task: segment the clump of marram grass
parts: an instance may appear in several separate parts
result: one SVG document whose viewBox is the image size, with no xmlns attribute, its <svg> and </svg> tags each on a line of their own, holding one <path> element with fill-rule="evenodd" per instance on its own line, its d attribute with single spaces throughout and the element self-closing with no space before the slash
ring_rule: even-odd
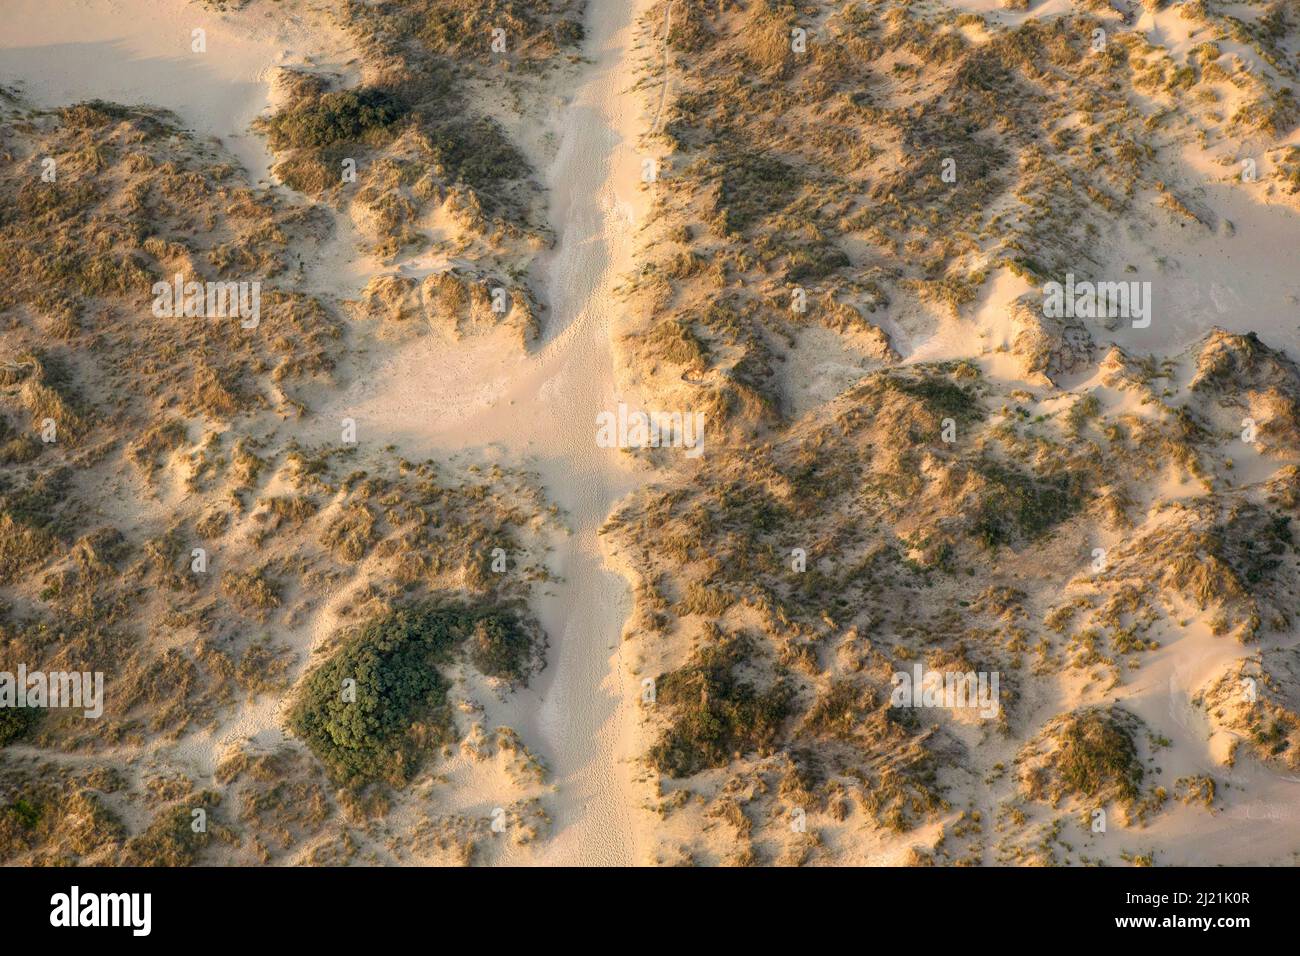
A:
<svg viewBox="0 0 1300 956">
<path fill-rule="evenodd" d="M 1098 807 L 1114 801 L 1132 805 L 1139 798 L 1145 773 L 1136 742 L 1143 725 L 1139 718 L 1120 707 L 1091 707 L 1059 716 L 1047 725 L 1018 755 L 1021 791 L 1028 799 L 1045 800 L 1055 806 L 1067 798 L 1083 799 Z"/>
<path fill-rule="evenodd" d="M 882 384 L 918 400 L 938 419 L 951 418 L 959 424 L 975 422 L 985 417 L 985 412 L 974 387 L 943 367 L 914 366 L 907 374 L 891 372 L 880 377 Z"/>
<path fill-rule="evenodd" d="M 24 475 L 12 473 L 0 474 L 0 582 L 11 582 L 30 569 L 40 566 L 54 554 L 61 543 L 70 540 L 79 510 L 68 498 L 73 476 L 71 469 L 64 467 L 54 467 Z"/>
<path fill-rule="evenodd" d="M 188 800 L 165 808 L 157 812 L 144 831 L 128 840 L 123 849 L 122 865 L 169 867 L 192 866 L 200 862 L 202 853 L 213 841 L 215 837 L 229 837 L 228 831 L 214 816 L 221 803 L 221 795 L 213 791 L 192 794 Z M 203 827 L 194 827 L 196 810 L 201 810 L 205 815 Z"/>
<path fill-rule="evenodd" d="M 187 430 L 183 422 L 174 418 L 165 418 L 151 425 L 133 444 L 128 453 L 132 463 L 147 476 L 152 477 L 160 467 L 160 457 L 184 445 L 188 441 Z"/>
<path fill-rule="evenodd" d="M 1202 774 L 1182 777 L 1175 781 L 1175 796 L 1187 805 L 1199 804 L 1208 809 L 1212 809 L 1218 794 L 1218 784 L 1213 776 Z"/>
<path fill-rule="evenodd" d="M 345 508 L 331 521 L 322 534 L 321 541 L 338 559 L 355 562 L 361 560 L 378 539 L 375 517 L 365 505 L 359 502 L 353 502 Z"/>
<path fill-rule="evenodd" d="M 265 621 L 267 613 L 281 605 L 283 587 L 280 581 L 273 576 L 267 564 L 258 567 L 228 570 L 222 577 L 222 591 L 241 612 Z"/>
<path fill-rule="evenodd" d="M 582 4 L 576 0 L 493 0 L 487 3 L 466 4 L 455 0 L 418 0 L 399 11 L 382 11 L 388 15 L 397 14 L 396 22 L 410 25 L 410 33 L 435 53 L 469 64 L 493 65 L 505 62 L 536 71 L 555 60 L 562 52 L 575 50 L 583 38 Z M 500 30 L 505 49 L 493 49 L 494 30 Z"/>
<path fill-rule="evenodd" d="M 708 365 L 709 357 L 708 348 L 685 321 L 679 320 L 672 322 L 666 322 L 656 327 L 646 345 L 667 361 L 688 368 L 701 369 Z"/>
<path fill-rule="evenodd" d="M 388 259 L 419 247 L 425 238 L 415 224 L 429 201 L 442 202 L 471 233 L 523 236 L 539 193 L 528 180 L 530 166 L 494 119 L 478 108 L 464 81 L 480 65 L 538 68 L 581 40 L 582 28 L 576 5 L 565 0 L 540 4 L 503 0 L 472 10 L 448 0 L 423 0 L 405 5 L 353 5 L 346 24 L 383 78 L 382 83 L 329 91 L 323 77 L 287 70 L 280 75 L 287 105 L 261 123 L 278 155 L 277 174 L 294 188 L 343 202 L 345 160 L 355 162 L 355 198 L 381 236 L 374 251 Z"/>
<path fill-rule="evenodd" d="M 1066 425 L 1072 434 L 1078 435 L 1089 422 L 1097 418 L 1101 413 L 1101 404 L 1096 395 L 1091 393 L 1077 399 L 1071 406 L 1066 415 Z"/>
<path fill-rule="evenodd" d="M 975 497 L 976 507 L 969 531 L 985 546 L 991 548 L 1041 537 L 1058 525 L 1081 511 L 1086 501 L 1085 493 L 1077 476 L 1071 473 L 1049 477 L 1031 476 L 992 460 L 978 462 L 975 470 L 984 484 Z"/>
<path fill-rule="evenodd" d="M 321 833 L 328 825 L 333 811 L 326 779 L 309 755 L 299 749 L 286 745 L 268 753 L 240 749 L 222 758 L 215 771 L 215 781 L 231 795 L 227 806 L 243 836 L 247 836 L 258 863 L 271 863 L 296 845 Z"/>
<path fill-rule="evenodd" d="M 5 766 L 5 785 L 0 788 L 0 862 L 9 865 L 99 865 L 116 862 L 126 836 L 126 828 L 104 799 L 102 789 L 116 789 L 108 780 L 110 775 L 98 772 L 78 774 L 71 780 L 66 771 L 45 767 L 39 778 L 20 766 Z"/>
<path fill-rule="evenodd" d="M 797 169 L 776 156 L 743 148 L 731 149 L 724 147 L 719 150 L 716 160 L 717 193 L 716 210 L 719 226 L 724 233 L 744 235 L 753 224 L 783 208 L 803 186 L 803 179 Z"/>
<path fill-rule="evenodd" d="M 782 723 L 790 710 L 791 690 L 779 677 L 764 689 L 737 675 L 754 650 L 753 643 L 734 637 L 698 649 L 688 663 L 658 679 L 656 701 L 670 710 L 670 722 L 647 756 L 654 768 L 671 777 L 683 777 L 727 763 L 736 755 L 773 748 Z"/>
<path fill-rule="evenodd" d="M 1231 742 L 1226 764 L 1233 765 L 1239 750 L 1245 750 L 1262 762 L 1293 770 L 1300 766 L 1300 656 L 1292 649 L 1267 649 L 1254 656 L 1233 662 L 1195 695 L 1192 702 L 1205 709 L 1212 726 L 1227 733 Z"/>
</svg>

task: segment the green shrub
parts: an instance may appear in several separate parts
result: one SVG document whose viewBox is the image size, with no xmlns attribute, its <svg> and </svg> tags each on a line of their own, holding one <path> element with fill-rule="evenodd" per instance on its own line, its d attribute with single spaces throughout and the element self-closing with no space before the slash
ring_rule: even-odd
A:
<svg viewBox="0 0 1300 956">
<path fill-rule="evenodd" d="M 447 699 L 450 682 L 439 669 L 450 663 L 457 648 L 468 640 L 470 661 L 486 675 L 521 680 L 528 676 L 535 644 L 513 615 L 503 611 L 424 604 L 397 610 L 368 624 L 306 678 L 288 722 L 338 782 L 359 785 L 382 780 L 399 787 L 409 781 L 420 765 L 424 746 L 453 740 L 455 725 Z M 347 680 L 355 681 L 355 700 L 343 692 Z"/>
<path fill-rule="evenodd" d="M 374 88 L 363 88 L 328 93 L 301 101 L 265 120 L 263 124 L 272 148 L 278 150 L 289 148 L 319 148 L 348 143 L 363 143 L 378 145 L 389 140 L 395 135 L 396 127 L 408 113 L 405 106 L 389 92 Z"/>
<path fill-rule="evenodd" d="M 20 738 L 36 723 L 38 717 L 41 712 L 35 709 L 6 707 L 0 709 L 0 747 Z"/>
<path fill-rule="evenodd" d="M 473 666 L 486 676 L 517 682 L 524 680 L 528 675 L 533 649 L 533 643 L 529 636 L 511 620 L 503 617 L 482 618 L 476 623 L 468 644 L 469 659 Z"/>
<path fill-rule="evenodd" d="M 523 157 L 510 142 L 496 123 L 482 117 L 467 120 L 450 122 L 432 129 L 427 134 L 427 142 L 437 164 L 441 166 L 449 178 L 465 183 L 477 191 L 491 191 L 504 181 L 519 178 L 527 174 L 528 166 Z M 493 196 L 479 197 L 490 206 L 496 204 Z"/>
</svg>

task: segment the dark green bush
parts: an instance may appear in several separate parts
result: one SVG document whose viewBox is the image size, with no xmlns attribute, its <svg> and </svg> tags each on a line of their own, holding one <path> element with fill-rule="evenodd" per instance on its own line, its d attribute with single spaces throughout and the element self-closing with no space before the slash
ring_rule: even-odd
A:
<svg viewBox="0 0 1300 956">
<path fill-rule="evenodd" d="M 362 784 L 383 780 L 397 787 L 407 783 L 418 769 L 425 746 L 450 741 L 456 728 L 446 696 L 451 683 L 439 669 L 452 662 L 455 651 L 468 640 L 470 661 L 487 675 L 523 681 L 530 667 L 534 645 L 512 614 L 500 611 L 426 604 L 400 609 L 367 625 L 306 678 L 288 722 L 339 783 Z M 355 701 L 345 699 L 344 681 L 355 680 Z"/>
<path fill-rule="evenodd" d="M 408 113 L 404 105 L 388 91 L 372 88 L 338 91 L 303 100 L 265 120 L 264 125 L 272 148 L 318 148 L 347 143 L 380 144 L 394 137 L 397 126 Z"/>
<path fill-rule="evenodd" d="M 490 192 L 504 181 L 519 178 L 527 174 L 528 166 L 521 154 L 509 141 L 496 123 L 483 117 L 468 120 L 449 122 L 431 129 L 427 135 L 427 141 L 436 161 L 450 179 L 460 181 L 479 191 L 487 191 L 489 195 L 481 197 L 490 207 L 497 202 Z"/>
<path fill-rule="evenodd" d="M 20 738 L 35 724 L 41 711 L 29 708 L 0 707 L 0 747 Z"/>
<path fill-rule="evenodd" d="M 533 643 L 529 636 L 512 621 L 506 618 L 493 616 L 480 619 L 475 625 L 468 643 L 469 658 L 474 667 L 487 676 L 515 682 L 523 681 L 528 675 L 533 649 Z"/>
</svg>

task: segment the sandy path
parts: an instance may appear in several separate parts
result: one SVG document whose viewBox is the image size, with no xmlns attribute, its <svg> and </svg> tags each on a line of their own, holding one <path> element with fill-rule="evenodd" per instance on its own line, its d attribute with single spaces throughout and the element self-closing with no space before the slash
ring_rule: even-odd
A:
<svg viewBox="0 0 1300 956">
<path fill-rule="evenodd" d="M 672 85 L 669 69 L 669 49 L 667 41 L 672 25 L 672 16 L 676 0 L 670 0 L 667 6 L 660 34 L 663 41 L 663 50 L 660 67 L 662 74 L 659 99 L 651 129 L 652 133 L 657 133 L 661 130 L 665 111 Z"/>
<path fill-rule="evenodd" d="M 522 856 L 517 862 L 612 865 L 638 861 L 633 817 L 641 802 L 631 783 L 637 731 L 636 693 L 619 659 L 622 629 L 632 606 L 627 583 L 605 565 L 597 531 L 618 500 L 642 481 L 617 451 L 595 445 L 596 414 L 618 404 L 612 344 L 621 306 L 613 290 L 632 265 L 636 233 L 648 210 L 636 147 L 644 106 L 634 89 L 633 27 L 646 0 L 594 0 L 588 10 L 585 66 L 564 105 L 544 119 L 559 143 L 544 173 L 557 243 L 532 272 L 547 305 L 539 349 L 524 356 L 512 334 L 502 332 L 448 346 L 431 338 L 414 342 L 317 419 L 324 426 L 347 414 L 417 458 L 431 451 L 457 451 L 534 469 L 573 532 L 552 553 L 551 569 L 563 578 L 534 607 L 551 640 L 547 669 L 492 717 L 513 726 L 549 766 L 555 785 L 553 836 L 535 856 Z"/>
<path fill-rule="evenodd" d="M 555 566 L 565 581 L 537 606 L 552 643 L 548 667 L 533 689 L 537 701 L 520 701 L 521 732 L 539 745 L 560 787 L 554 835 L 537 862 L 610 865 L 637 862 L 635 796 L 630 779 L 636 736 L 635 696 L 619 659 L 622 630 L 632 603 L 625 581 L 605 566 L 596 532 L 616 502 L 639 482 L 616 451 L 596 447 L 595 414 L 617 406 L 611 338 L 619 307 L 613 287 L 631 267 L 635 231 L 648 209 L 635 148 L 641 109 L 629 92 L 635 81 L 631 50 L 636 11 L 620 0 L 594 0 L 588 11 L 586 55 L 592 60 L 573 98 L 555 121 L 560 146 L 546 177 L 551 197 L 550 222 L 560 239 L 544 267 L 549 310 L 543 349 L 506 394 L 507 404 L 457 430 L 475 442 L 496 441 L 515 450 L 530 444 L 548 493 L 568 514 L 573 535 L 556 556 Z"/>
<path fill-rule="evenodd" d="M 631 267 L 635 230 L 646 211 L 635 147 L 639 111 L 628 93 L 634 82 L 630 50 L 634 19 L 631 3 L 595 0 L 588 12 L 588 55 L 593 61 L 578 92 L 558 121 L 563 136 L 547 181 L 551 192 L 551 222 L 560 239 L 546 272 L 551 325 L 565 330 L 545 351 L 564 350 L 547 364 L 558 366 L 537 391 L 549 413 L 538 421 L 539 431 L 561 446 L 543 473 L 548 492 L 570 513 L 574 534 L 560 559 L 566 584 L 539 609 L 552 641 L 549 676 L 539 687 L 540 706 L 535 712 L 535 731 L 563 788 L 555 839 L 548 844 L 540 862 L 612 865 L 636 862 L 635 796 L 629 780 L 637 717 L 620 658 L 621 633 L 632 603 L 625 581 L 605 567 L 596 532 L 615 502 L 635 484 L 616 450 L 597 448 L 594 429 L 597 412 L 616 407 L 611 332 L 619 308 L 612 289 Z"/>
</svg>

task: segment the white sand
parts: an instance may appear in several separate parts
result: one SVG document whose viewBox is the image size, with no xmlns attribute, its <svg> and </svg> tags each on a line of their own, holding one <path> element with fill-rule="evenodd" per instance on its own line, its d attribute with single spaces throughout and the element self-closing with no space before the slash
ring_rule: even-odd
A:
<svg viewBox="0 0 1300 956">
<path fill-rule="evenodd" d="M 54 107 L 96 98 L 127 105 L 151 105 L 171 110 L 200 138 L 216 138 L 242 162 L 255 182 L 266 178 L 271 160 L 263 139 L 249 133 L 249 124 L 269 105 L 269 79 L 276 66 L 295 62 L 309 50 L 318 64 L 349 57 L 346 39 L 325 17 L 311 14 L 303 5 L 269 12 L 263 9 L 225 15 L 179 0 L 4 0 L 4 29 L 0 31 L 0 84 L 17 88 L 34 107 Z M 192 52 L 192 30 L 205 30 L 206 52 Z"/>
</svg>

